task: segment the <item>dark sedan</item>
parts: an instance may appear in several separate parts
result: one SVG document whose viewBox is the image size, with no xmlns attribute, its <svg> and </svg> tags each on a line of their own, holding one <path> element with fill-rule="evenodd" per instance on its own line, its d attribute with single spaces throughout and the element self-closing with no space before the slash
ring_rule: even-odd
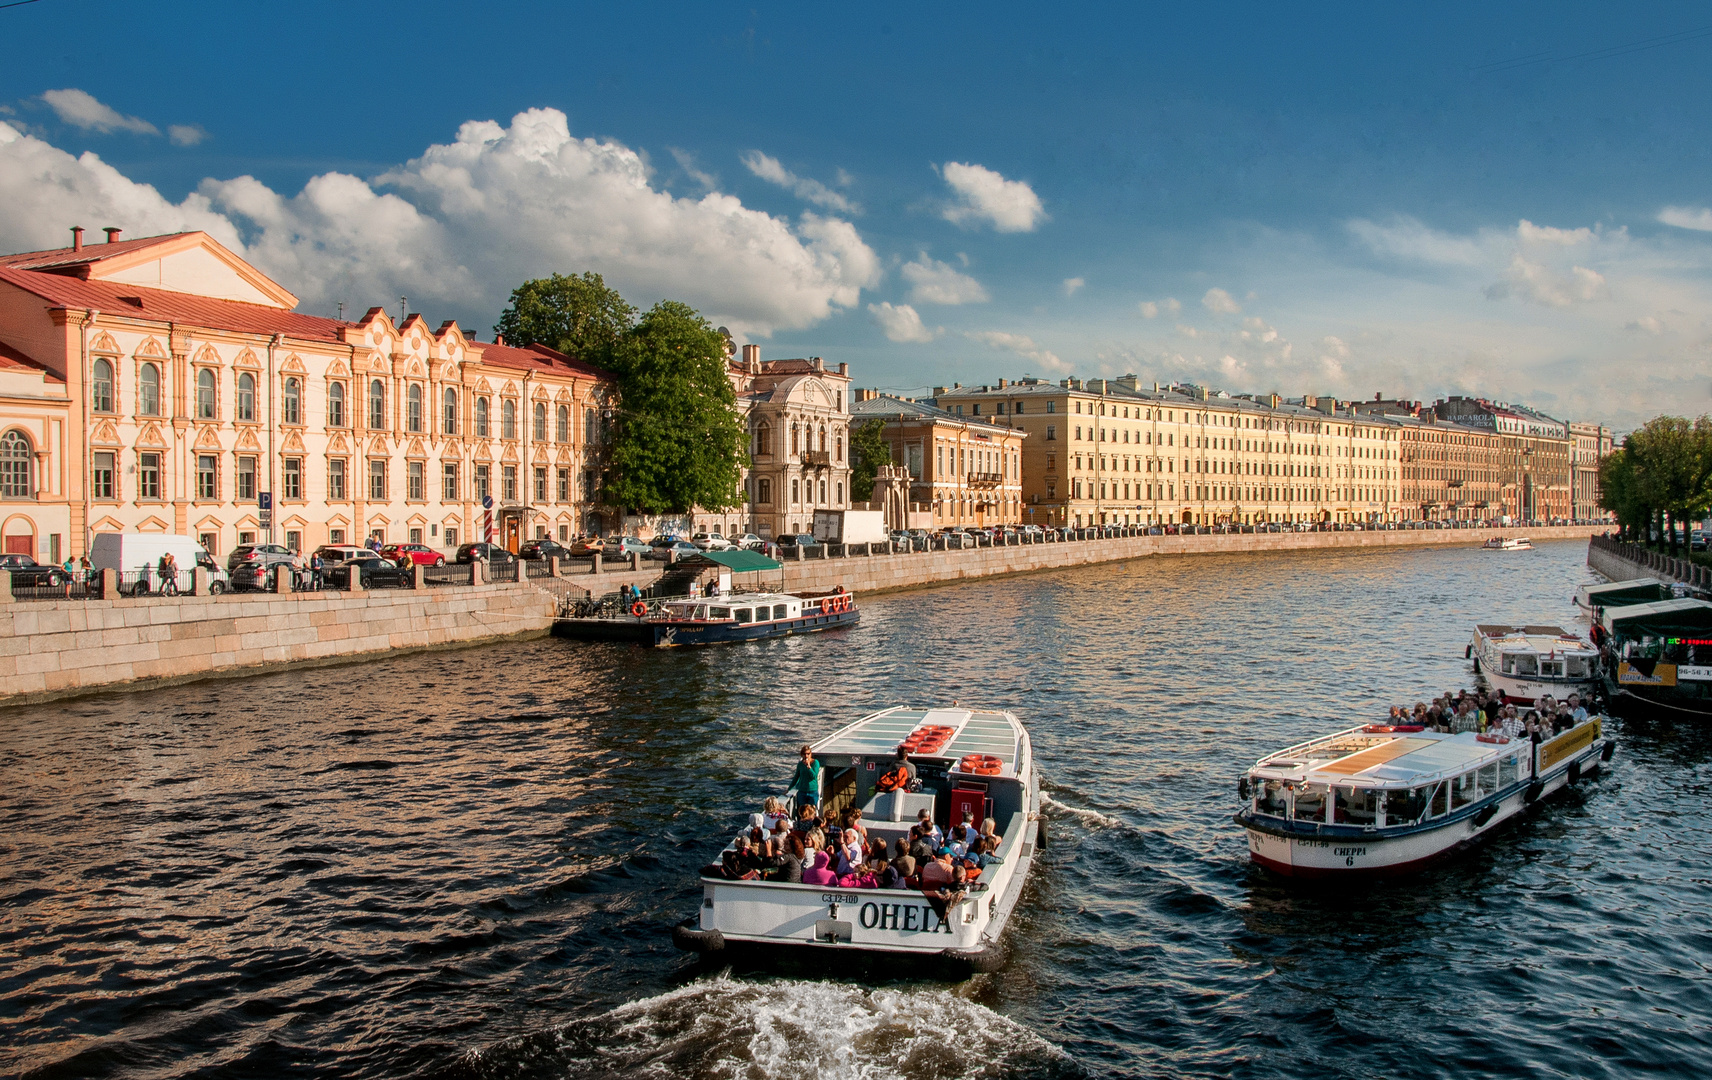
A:
<svg viewBox="0 0 1712 1080">
<path fill-rule="evenodd" d="M 573 551 L 553 539 L 541 538 L 527 541 L 520 546 L 519 557 L 528 560 L 544 560 L 555 557 L 565 560 L 573 557 Z"/>
<path fill-rule="evenodd" d="M 11 572 L 13 586 L 24 587 L 63 587 L 69 578 L 59 565 L 38 565 L 33 558 L 27 555 L 14 553 L 0 556 L 0 568 Z"/>
<path fill-rule="evenodd" d="M 463 565 L 479 559 L 493 565 L 514 563 L 517 557 L 508 550 L 497 545 L 482 543 L 469 543 L 458 547 L 454 561 Z"/>
<path fill-rule="evenodd" d="M 414 586 L 414 564 L 403 567 L 374 555 L 354 558 L 325 570 L 325 579 L 331 586 L 348 589 L 352 566 L 360 570 L 360 582 L 363 588 L 409 588 Z"/>
</svg>

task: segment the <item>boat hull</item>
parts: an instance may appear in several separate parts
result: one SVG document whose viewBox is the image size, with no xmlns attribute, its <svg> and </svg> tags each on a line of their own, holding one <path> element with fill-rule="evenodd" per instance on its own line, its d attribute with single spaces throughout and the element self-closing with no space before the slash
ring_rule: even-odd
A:
<svg viewBox="0 0 1712 1080">
<path fill-rule="evenodd" d="M 1528 678 L 1498 674 L 1482 663 L 1479 668 L 1479 676 L 1501 694 L 1507 704 L 1534 706 L 1542 696 L 1549 695 L 1561 703 L 1572 693 L 1590 697 L 1600 684 L 1598 678 L 1568 679 Z"/>
<path fill-rule="evenodd" d="M 860 617 L 860 610 L 853 607 L 849 610 L 834 614 L 805 616 L 800 618 L 748 624 L 683 620 L 651 620 L 643 624 L 648 634 L 646 642 L 657 647 L 675 647 L 759 640 L 826 631 L 855 625 Z"/>
<path fill-rule="evenodd" d="M 1656 718 L 1712 719 L 1712 683 L 1703 680 L 1679 678 L 1679 666 L 1658 664 L 1650 676 L 1643 676 L 1626 664 L 1620 664 L 1618 673 L 1607 672 L 1604 677 L 1604 689 L 1612 709 L 1626 716 L 1641 718 Z"/>
</svg>

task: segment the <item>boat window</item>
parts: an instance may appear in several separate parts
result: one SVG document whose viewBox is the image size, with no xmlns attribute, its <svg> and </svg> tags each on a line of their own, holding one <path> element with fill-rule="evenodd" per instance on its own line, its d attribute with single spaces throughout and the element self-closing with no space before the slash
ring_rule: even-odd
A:
<svg viewBox="0 0 1712 1080">
<path fill-rule="evenodd" d="M 1293 817 L 1298 820 L 1324 821 L 1325 801 L 1326 789 L 1323 785 L 1304 784 L 1295 791 Z"/>
<path fill-rule="evenodd" d="M 1431 816 L 1436 817 L 1448 813 L 1449 783 L 1440 783 L 1435 789 L 1431 801 Z"/>
<path fill-rule="evenodd" d="M 1516 674 L 1516 654 L 1507 653 L 1502 655 L 1501 660 L 1501 670 L 1503 674 L 1510 675 Z"/>
<path fill-rule="evenodd" d="M 1404 789 L 1386 791 L 1385 802 L 1386 823 L 1393 826 L 1413 823 L 1421 818 L 1425 810 L 1430 789 L 1424 788 Z"/>
<path fill-rule="evenodd" d="M 1499 778 L 1499 769 L 1498 762 L 1483 766 L 1479 771 L 1479 788 L 1482 796 L 1493 794 L 1498 790 Z"/>
<path fill-rule="evenodd" d="M 1588 674 L 1588 657 L 1570 657 L 1567 661 L 1567 671 L 1569 676 L 1575 678 L 1586 678 Z"/>
<path fill-rule="evenodd" d="M 787 606 L 783 604 L 773 606 L 773 619 L 783 619 L 787 617 Z"/>
<path fill-rule="evenodd" d="M 706 620 L 708 610 L 706 605 L 698 605 L 695 610 L 694 618 L 698 620 Z"/>
<path fill-rule="evenodd" d="M 1525 676 L 1537 674 L 1537 658 L 1531 654 L 1521 654 L 1517 656 L 1516 674 Z"/>
<path fill-rule="evenodd" d="M 1287 794 L 1284 782 L 1277 780 L 1265 780 L 1260 787 L 1257 803 L 1257 812 L 1278 817 L 1286 817 L 1288 813 L 1288 805 Z"/>
<path fill-rule="evenodd" d="M 1467 805 L 1479 799 L 1479 791 L 1475 773 L 1469 772 L 1456 777 L 1448 782 L 1451 789 L 1451 806 L 1453 810 Z"/>
<path fill-rule="evenodd" d="M 1519 755 L 1514 752 L 1503 757 L 1499 763 L 1499 787 L 1507 787 L 1517 782 L 1519 771 Z"/>
<path fill-rule="evenodd" d="M 1541 674 L 1548 677 L 1561 677 L 1563 673 L 1563 666 L 1561 661 L 1541 661 L 1540 668 Z"/>
<path fill-rule="evenodd" d="M 708 618 L 716 620 L 728 620 L 731 616 L 731 609 L 727 607 L 710 607 L 708 610 Z"/>
<path fill-rule="evenodd" d="M 742 624 L 752 622 L 752 613 L 751 609 L 745 608 L 741 608 L 735 610 L 735 622 Z"/>
<path fill-rule="evenodd" d="M 1335 788 L 1335 822 L 1359 825 L 1369 825 L 1377 822 L 1378 793 L 1371 788 Z"/>
</svg>

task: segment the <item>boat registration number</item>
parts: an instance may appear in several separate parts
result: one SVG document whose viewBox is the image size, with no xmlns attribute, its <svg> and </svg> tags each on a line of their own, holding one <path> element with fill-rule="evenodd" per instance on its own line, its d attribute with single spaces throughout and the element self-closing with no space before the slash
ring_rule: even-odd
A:
<svg viewBox="0 0 1712 1080">
<path fill-rule="evenodd" d="M 861 902 L 861 897 L 857 895 L 832 893 L 821 894 L 820 899 L 822 903 L 854 904 Z"/>
</svg>

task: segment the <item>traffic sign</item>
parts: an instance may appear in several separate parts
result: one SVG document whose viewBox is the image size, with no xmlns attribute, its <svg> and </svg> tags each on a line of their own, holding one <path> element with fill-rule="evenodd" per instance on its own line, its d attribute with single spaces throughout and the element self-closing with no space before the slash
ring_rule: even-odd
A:
<svg viewBox="0 0 1712 1080">
<path fill-rule="evenodd" d="M 271 528 L 272 524 L 272 514 L 271 510 L 261 510 L 259 514 L 259 525 L 263 528 Z"/>
<path fill-rule="evenodd" d="M 483 496 L 482 505 L 484 509 L 490 510 L 493 508 L 494 502 L 492 495 Z"/>
<path fill-rule="evenodd" d="M 271 492 L 260 492 L 258 495 L 258 508 L 263 511 L 268 511 L 272 509 L 272 501 Z"/>
</svg>

